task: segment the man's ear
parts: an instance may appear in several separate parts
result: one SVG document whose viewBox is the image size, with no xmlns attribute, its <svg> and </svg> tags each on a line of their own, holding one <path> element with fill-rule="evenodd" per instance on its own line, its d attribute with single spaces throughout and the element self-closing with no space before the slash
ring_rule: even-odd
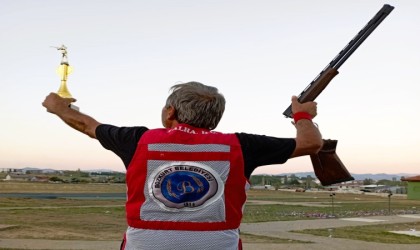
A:
<svg viewBox="0 0 420 250">
<path fill-rule="evenodd" d="M 173 106 L 169 106 L 168 108 L 167 106 L 167 119 L 170 120 L 176 120 L 176 111 L 174 107 Z"/>
</svg>

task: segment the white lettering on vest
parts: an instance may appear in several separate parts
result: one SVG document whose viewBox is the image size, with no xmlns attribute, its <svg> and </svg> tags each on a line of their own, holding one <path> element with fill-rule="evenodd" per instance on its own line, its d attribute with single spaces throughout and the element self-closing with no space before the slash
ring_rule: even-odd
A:
<svg viewBox="0 0 420 250">
<path fill-rule="evenodd" d="M 199 168 L 192 166 L 175 166 L 175 170 L 178 171 L 186 171 L 195 172 L 200 174 L 205 177 L 207 181 L 213 181 L 214 179 L 212 175 L 207 171 L 201 168 Z"/>
<path fill-rule="evenodd" d="M 179 126 L 177 127 L 176 127 L 170 130 L 170 132 L 173 131 L 179 131 L 191 134 L 197 134 L 197 132 L 193 129 L 187 127 Z"/>
<path fill-rule="evenodd" d="M 155 182 L 154 184 L 155 188 L 159 188 L 161 184 L 161 182 L 165 176 L 173 172 L 173 169 L 171 168 L 169 168 L 163 171 L 156 177 Z"/>
</svg>

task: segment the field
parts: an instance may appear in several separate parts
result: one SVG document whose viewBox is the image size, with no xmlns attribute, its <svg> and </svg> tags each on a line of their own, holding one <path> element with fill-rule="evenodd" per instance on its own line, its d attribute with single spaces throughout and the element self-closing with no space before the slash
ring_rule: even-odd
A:
<svg viewBox="0 0 420 250">
<path fill-rule="evenodd" d="M 420 201 L 411 200 L 407 200 L 405 196 L 401 196 L 393 195 L 390 200 L 387 194 L 374 195 L 370 194 L 335 193 L 334 197 L 329 195 L 333 194 L 329 192 L 303 192 L 278 191 L 256 190 L 251 190 L 248 194 L 248 199 L 249 203 L 246 208 L 247 212 L 243 222 L 256 222 L 286 220 L 309 219 L 337 217 L 343 218 L 344 217 L 369 216 L 395 214 L 417 214 L 420 210 Z M 270 201 L 277 204 L 266 205 L 262 206 L 252 204 L 256 201 Z"/>
<path fill-rule="evenodd" d="M 126 228 L 124 206 L 124 200 L 96 199 L 67 199 L 63 198 L 49 199 L 15 198 L 0 198 L 0 224 L 14 225 L 6 230 L 0 231 L 0 238 L 74 239 L 95 240 L 117 240 L 121 239 Z M 81 184 L 55 184 L 23 182 L 0 182 L 0 187 L 1 193 L 94 193 L 102 194 L 103 193 L 125 193 L 125 185 L 121 184 L 117 185 Z"/>
<path fill-rule="evenodd" d="M 57 194 L 53 198 L 43 199 L 8 197 L 0 197 L 0 225 L 10 225 L 0 231 L 0 238 L 29 239 L 107 240 L 120 240 L 126 228 L 124 205 L 124 199 L 117 199 L 97 198 L 89 196 L 85 198 L 65 198 L 59 197 L 69 193 L 90 194 L 95 194 L 99 197 L 103 194 L 118 194 L 123 198 L 125 191 L 125 184 L 60 184 L 20 182 L 0 182 L 0 195 L 8 193 L 40 193 Z M 393 195 L 390 199 L 386 194 L 381 196 L 364 194 L 345 194 L 337 193 L 333 196 L 328 192 L 302 192 L 259 190 L 249 190 L 248 195 L 248 202 L 245 208 L 243 222 L 247 223 L 273 221 L 300 220 L 313 220 L 321 218 L 351 217 L 396 214 L 416 214 L 420 212 L 420 201 L 407 200 L 404 196 Z M 335 229 L 334 234 L 338 237 L 384 242 L 384 238 L 394 243 L 420 243 L 420 238 L 401 235 L 388 235 L 383 233 L 390 230 L 398 230 L 402 227 L 420 231 L 420 223 L 413 222 L 405 225 L 396 224 L 383 226 L 370 226 Z M 258 242 L 291 243 L 291 240 L 245 234 L 242 237 L 244 242 Z M 328 236 L 329 232 L 325 230 L 304 230 L 300 232 Z"/>
</svg>

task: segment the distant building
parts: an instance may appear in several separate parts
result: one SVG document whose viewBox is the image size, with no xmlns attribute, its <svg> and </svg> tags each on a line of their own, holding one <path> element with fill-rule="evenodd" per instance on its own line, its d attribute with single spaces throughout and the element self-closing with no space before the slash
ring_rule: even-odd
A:
<svg viewBox="0 0 420 250">
<path fill-rule="evenodd" d="M 19 173 L 9 173 L 4 180 L 7 181 L 26 181 L 30 180 L 30 179 L 32 176 Z"/>
<path fill-rule="evenodd" d="M 49 177 L 47 176 L 34 176 L 30 178 L 30 181 L 35 182 L 49 182 Z"/>
<path fill-rule="evenodd" d="M 359 192 L 361 188 L 363 181 L 354 180 L 352 181 L 345 182 L 333 184 L 329 186 L 324 186 L 323 188 L 326 190 L 333 191 L 352 192 Z"/>
<path fill-rule="evenodd" d="M 408 182 L 407 193 L 407 199 L 418 200 L 420 200 L 420 175 L 412 177 L 406 177 L 408 178 L 403 177 L 402 176 L 401 181 L 406 181 Z"/>
<path fill-rule="evenodd" d="M 17 172 L 18 170 L 19 169 L 9 168 L 0 168 L 0 172 L 8 173 L 13 172 Z"/>
<path fill-rule="evenodd" d="M 254 185 L 250 187 L 252 188 L 250 189 L 254 189 L 258 190 L 256 189 L 260 190 L 262 189 L 271 190 L 276 190 L 274 189 L 276 188 L 271 185 Z"/>
<path fill-rule="evenodd" d="M 384 185 L 371 184 L 369 185 L 361 185 L 360 187 L 360 191 L 367 192 L 376 192 L 376 193 L 380 192 L 384 192 L 384 190 L 388 190 L 390 188 Z"/>
</svg>

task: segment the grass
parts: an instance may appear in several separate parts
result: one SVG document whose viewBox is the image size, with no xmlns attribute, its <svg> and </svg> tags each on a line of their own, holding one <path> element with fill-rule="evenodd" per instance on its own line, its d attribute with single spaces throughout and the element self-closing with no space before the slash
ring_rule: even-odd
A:
<svg viewBox="0 0 420 250">
<path fill-rule="evenodd" d="M 96 184 L 92 183 L 80 184 L 58 183 L 57 184 L 53 183 L 26 182 L 25 182 L 10 182 L 0 181 L 0 189 L 2 193 L 126 193 L 126 184 Z"/>
<path fill-rule="evenodd" d="M 0 231 L 0 238 L 52 239 L 65 240 L 121 240 L 126 229 L 125 213 L 124 206 L 124 200 L 112 200 L 88 199 L 84 200 L 72 199 L 41 199 L 19 198 L 0 198 L 0 212 L 1 224 L 16 225 Z M 44 183 L 22 182 L 0 182 L 0 189 L 2 193 L 125 193 L 126 189 L 125 184 L 60 184 Z"/>
<path fill-rule="evenodd" d="M 0 238 L 24 238 L 66 240 L 121 240 L 126 228 L 124 205 L 124 200 L 98 199 L 61 199 L 0 198 L 0 212 L 1 224 L 12 225 L 11 227 L 0 229 Z M 332 210 L 332 200 L 328 192 L 323 193 L 307 192 L 303 193 L 263 190 L 249 190 L 248 195 L 249 202 L 245 208 L 243 222 L 247 223 L 271 221 L 278 221 L 327 218 L 332 216 L 339 217 L 349 217 L 379 215 L 387 215 L 389 211 L 388 197 L 354 194 L 336 194 L 334 198 L 334 214 Z M 392 230 L 408 230 L 406 228 L 420 230 L 418 222 L 408 224 L 397 224 L 336 228 L 332 230 L 324 229 L 298 231 L 301 233 L 315 234 L 328 237 L 332 233 L 333 237 L 392 243 L 420 243 L 420 238 L 387 233 Z M 13 182 L 0 182 L 1 193 L 14 193 L 18 192 L 41 193 L 125 193 L 125 184 L 64 184 Z M 420 201 L 410 200 L 395 195 L 391 198 L 391 214 L 405 214 L 416 213 L 420 207 Z M 241 233 L 242 241 L 248 243 L 306 243 L 273 237 L 263 236 Z M 257 205 L 254 201 L 268 201 L 275 204 Z"/>
<path fill-rule="evenodd" d="M 64 208 L 58 209 L 24 209 L 0 210 L 0 216 L 2 219 L 2 224 L 15 225 L 15 226 L 0 231 L 0 238 L 52 239 L 67 240 L 118 240 L 122 239 L 123 234 L 126 228 L 124 207 L 84 207 L 80 208 L 76 207 Z"/>
<path fill-rule="evenodd" d="M 420 201 L 416 200 L 408 200 L 403 196 L 393 196 L 390 204 L 387 195 L 382 196 L 378 196 L 363 194 L 335 194 L 333 203 L 329 192 L 304 192 L 306 193 L 261 190 L 251 190 L 248 195 L 248 200 L 279 202 L 282 204 L 260 205 L 254 205 L 252 202 L 246 206 L 243 221 L 249 223 L 256 222 L 279 221 L 313 219 L 336 217 L 342 218 L 351 217 L 369 216 L 395 214 L 417 214 L 420 210 Z"/>
</svg>

